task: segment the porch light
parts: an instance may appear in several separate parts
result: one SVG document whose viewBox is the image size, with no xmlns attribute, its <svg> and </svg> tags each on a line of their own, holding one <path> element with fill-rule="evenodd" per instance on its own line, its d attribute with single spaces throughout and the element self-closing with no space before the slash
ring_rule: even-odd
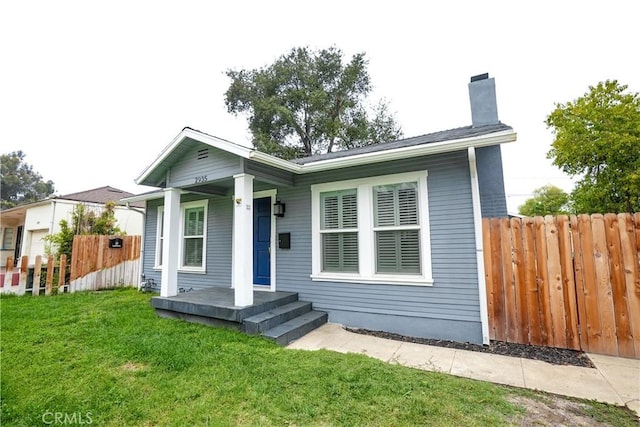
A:
<svg viewBox="0 0 640 427">
<path fill-rule="evenodd" d="M 273 206 L 273 215 L 277 217 L 284 217 L 285 209 L 285 204 L 280 201 L 281 200 L 276 200 L 276 201 Z"/>
</svg>

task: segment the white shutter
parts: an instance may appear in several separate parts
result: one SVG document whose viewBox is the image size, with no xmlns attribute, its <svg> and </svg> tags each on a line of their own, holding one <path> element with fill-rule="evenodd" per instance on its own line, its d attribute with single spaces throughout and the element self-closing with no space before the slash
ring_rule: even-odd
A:
<svg viewBox="0 0 640 427">
<path fill-rule="evenodd" d="M 400 188 L 399 187 L 397 193 L 398 201 L 397 203 L 398 207 L 398 221 L 396 225 L 413 225 L 418 224 L 417 188 L 415 183 L 405 184 Z"/>
<path fill-rule="evenodd" d="M 339 226 L 339 212 L 338 195 L 335 193 L 328 195 L 323 195 L 322 200 L 322 229 L 337 229 Z"/>
<path fill-rule="evenodd" d="M 357 225 L 357 191 L 354 189 L 321 194 L 321 214 L 322 244 L 322 271 L 358 272 L 358 241 L 356 229 Z"/>
<path fill-rule="evenodd" d="M 396 225 L 396 214 L 395 191 L 394 186 L 380 186 L 374 188 L 374 199 L 375 221 L 375 226 L 392 226 Z"/>
<path fill-rule="evenodd" d="M 355 191 L 343 194 L 341 198 L 341 216 L 342 222 L 340 228 L 357 228 L 357 195 Z"/>
<path fill-rule="evenodd" d="M 378 186 L 373 188 L 376 232 L 376 269 L 378 273 L 390 273 L 413 274 L 421 272 L 420 257 L 420 232 L 415 226 L 419 225 L 417 183 L 404 183 L 392 185 Z M 412 229 L 402 229 L 408 226 Z"/>
</svg>

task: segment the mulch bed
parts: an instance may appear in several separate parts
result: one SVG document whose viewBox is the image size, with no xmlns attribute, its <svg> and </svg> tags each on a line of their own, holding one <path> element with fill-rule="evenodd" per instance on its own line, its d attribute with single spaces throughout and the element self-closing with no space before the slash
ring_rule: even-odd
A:
<svg viewBox="0 0 640 427">
<path fill-rule="evenodd" d="M 573 350 L 504 342 L 492 340 L 488 346 L 469 343 L 465 343 L 443 340 L 411 337 L 393 333 L 355 328 L 345 328 L 350 332 L 407 342 L 472 351 L 538 360 L 557 365 L 568 365 L 591 368 L 595 367 L 587 355 L 583 352 Z"/>
</svg>

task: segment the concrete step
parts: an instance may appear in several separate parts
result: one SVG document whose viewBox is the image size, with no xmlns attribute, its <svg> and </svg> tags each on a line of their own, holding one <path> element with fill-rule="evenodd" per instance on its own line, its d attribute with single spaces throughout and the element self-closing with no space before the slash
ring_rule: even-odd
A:
<svg viewBox="0 0 640 427">
<path fill-rule="evenodd" d="M 246 307 L 239 307 L 234 305 L 234 297 L 233 290 L 228 288 L 211 288 L 185 293 L 181 293 L 173 297 L 152 297 L 151 304 L 156 310 L 160 310 L 186 314 L 206 318 L 211 318 L 238 323 L 237 328 L 240 328 L 243 319 L 290 303 L 298 300 L 298 294 L 291 292 L 254 292 L 254 303 Z"/>
<path fill-rule="evenodd" d="M 296 301 L 288 304 L 271 309 L 244 319 L 242 327 L 243 332 L 254 335 L 262 333 L 296 317 L 300 316 L 311 311 L 313 305 L 309 302 L 300 301 Z"/>
<path fill-rule="evenodd" d="M 326 323 L 329 315 L 325 312 L 313 310 L 309 312 L 287 321 L 264 332 L 263 335 L 268 338 L 283 346 L 303 336 L 307 333 Z"/>
</svg>

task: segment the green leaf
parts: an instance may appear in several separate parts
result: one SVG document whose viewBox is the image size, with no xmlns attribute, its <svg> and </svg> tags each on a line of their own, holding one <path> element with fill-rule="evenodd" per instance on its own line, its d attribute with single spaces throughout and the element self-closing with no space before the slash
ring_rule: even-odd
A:
<svg viewBox="0 0 640 427">
<path fill-rule="evenodd" d="M 355 55 L 348 62 L 344 62 L 342 51 L 334 47 L 315 51 L 305 47 L 297 47 L 282 55 L 271 65 L 252 70 L 228 70 L 226 74 L 232 81 L 225 95 L 225 103 L 229 112 L 233 114 L 246 114 L 254 145 L 259 150 L 287 159 L 301 157 L 398 139 L 402 134 L 399 126 L 384 102 L 373 108 L 367 108 L 365 101 L 372 87 L 367 69 L 368 63 L 363 52 Z"/>
<path fill-rule="evenodd" d="M 581 178 L 570 197 L 573 208 L 577 213 L 635 212 L 640 211 L 640 132 L 640 97 L 638 93 L 627 93 L 627 85 L 621 85 L 615 80 L 607 80 L 589 88 L 588 92 L 581 97 L 565 104 L 556 104 L 556 108 L 547 118 L 546 123 L 556 136 L 547 157 L 553 159 L 553 163 L 569 175 Z"/>
</svg>

